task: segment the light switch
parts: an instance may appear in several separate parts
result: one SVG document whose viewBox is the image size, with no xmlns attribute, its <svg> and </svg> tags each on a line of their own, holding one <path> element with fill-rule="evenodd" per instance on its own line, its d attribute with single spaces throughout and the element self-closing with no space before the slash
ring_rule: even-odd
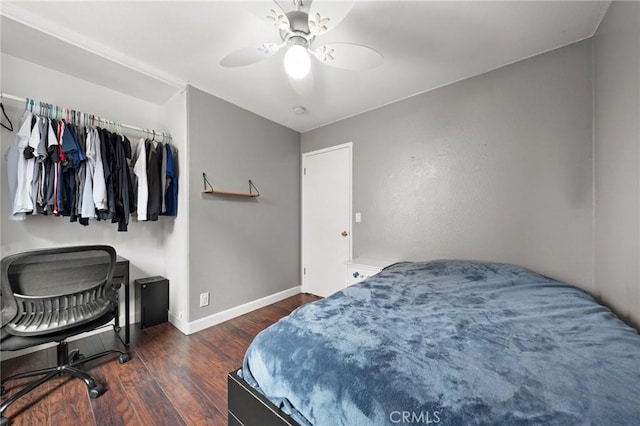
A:
<svg viewBox="0 0 640 426">
<path fill-rule="evenodd" d="M 356 212 L 355 215 L 355 221 L 356 223 L 360 223 L 361 221 L 361 214 L 360 212 Z"/>
</svg>

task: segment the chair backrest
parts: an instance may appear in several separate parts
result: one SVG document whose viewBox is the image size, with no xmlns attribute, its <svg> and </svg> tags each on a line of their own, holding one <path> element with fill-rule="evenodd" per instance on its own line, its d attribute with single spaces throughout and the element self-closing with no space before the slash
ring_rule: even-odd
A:
<svg viewBox="0 0 640 426">
<path fill-rule="evenodd" d="M 115 311 L 117 302 L 117 294 L 111 285 L 116 258 L 114 247 L 101 245 L 33 250 L 8 256 L 2 259 L 1 264 L 2 327 L 10 334 L 21 336 L 41 335 L 59 332 L 91 321 L 100 317 L 110 311 Z"/>
</svg>

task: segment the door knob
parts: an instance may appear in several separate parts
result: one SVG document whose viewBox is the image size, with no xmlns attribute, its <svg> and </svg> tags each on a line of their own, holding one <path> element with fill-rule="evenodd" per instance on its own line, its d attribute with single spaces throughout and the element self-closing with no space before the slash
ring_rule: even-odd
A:
<svg viewBox="0 0 640 426">
<path fill-rule="evenodd" d="M 344 237 L 347 237 L 348 236 L 348 232 L 346 231 L 342 231 L 341 235 Z"/>
</svg>

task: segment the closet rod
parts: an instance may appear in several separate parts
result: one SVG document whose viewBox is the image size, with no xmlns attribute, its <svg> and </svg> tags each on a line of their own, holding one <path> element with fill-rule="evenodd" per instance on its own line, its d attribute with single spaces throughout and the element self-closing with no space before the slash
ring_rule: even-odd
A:
<svg viewBox="0 0 640 426">
<path fill-rule="evenodd" d="M 96 120 L 102 121 L 106 123 L 112 123 L 116 124 L 120 127 L 139 132 L 149 135 L 153 134 L 159 136 L 165 135 L 170 140 L 172 140 L 171 134 L 167 132 L 159 132 L 152 129 L 146 129 L 126 124 L 114 122 L 104 119 L 96 115 Z M 28 98 L 21 97 L 6 93 L 0 93 L 0 98 L 11 100 L 19 102 L 26 103 Z"/>
</svg>

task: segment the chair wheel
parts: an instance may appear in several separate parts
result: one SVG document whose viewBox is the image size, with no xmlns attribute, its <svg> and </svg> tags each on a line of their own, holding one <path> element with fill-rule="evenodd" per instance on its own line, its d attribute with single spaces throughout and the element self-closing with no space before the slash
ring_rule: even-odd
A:
<svg viewBox="0 0 640 426">
<path fill-rule="evenodd" d="M 121 354 L 120 354 L 118 358 L 118 362 L 121 364 L 125 363 L 130 360 L 130 358 L 129 354 L 125 353 Z"/>
<path fill-rule="evenodd" d="M 96 386 L 89 389 L 89 394 L 90 398 L 95 399 L 101 395 L 105 391 L 104 387 L 100 384 L 97 384 Z"/>
<path fill-rule="evenodd" d="M 8 426 L 10 424 L 10 420 L 7 418 L 3 416 L 1 417 L 0 418 L 0 426 Z"/>
<path fill-rule="evenodd" d="M 84 358 L 84 355 L 79 352 L 79 350 L 75 349 L 68 355 L 70 355 L 69 360 L 71 362 L 73 362 Z"/>
</svg>

